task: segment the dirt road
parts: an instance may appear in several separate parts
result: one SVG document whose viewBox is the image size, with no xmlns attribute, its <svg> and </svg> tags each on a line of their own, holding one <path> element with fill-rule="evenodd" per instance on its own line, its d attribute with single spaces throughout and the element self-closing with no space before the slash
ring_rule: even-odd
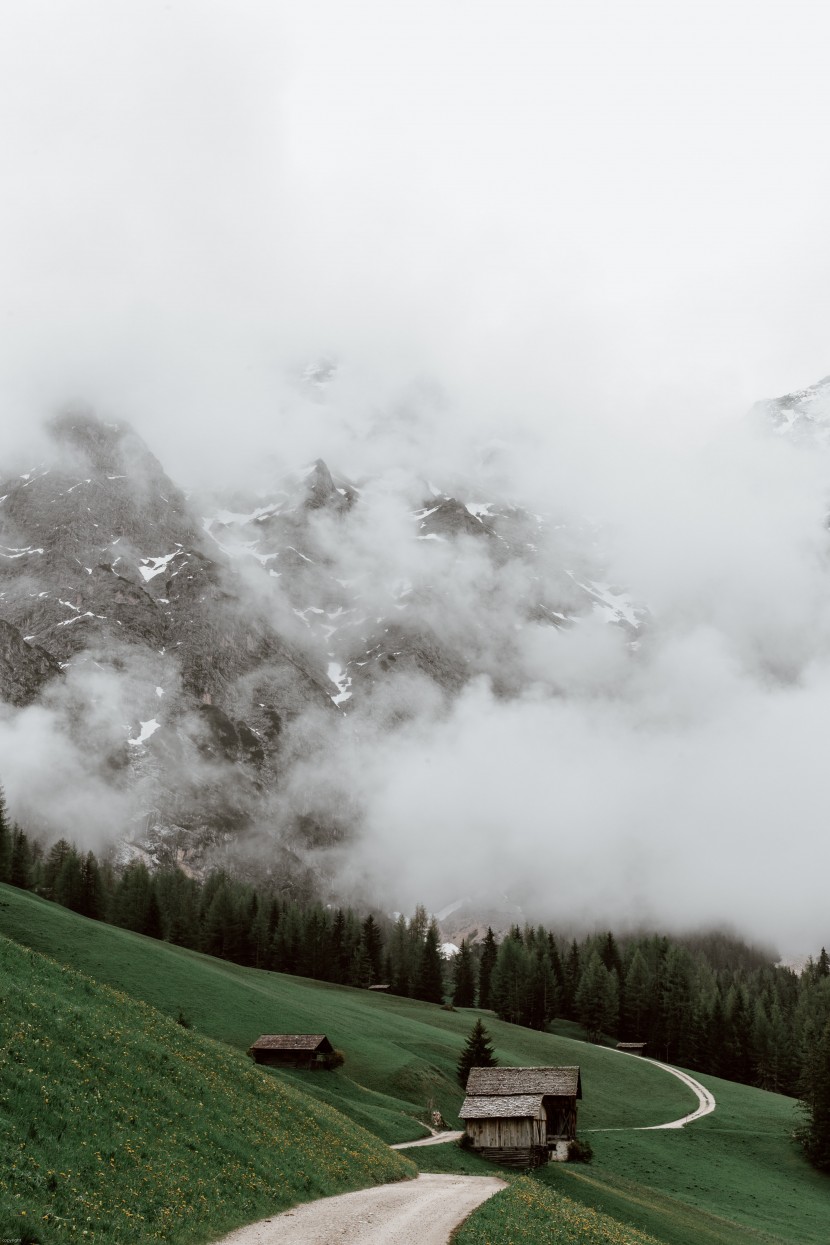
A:
<svg viewBox="0 0 830 1245">
<path fill-rule="evenodd" d="M 479 1205 L 506 1185 L 496 1177 L 421 1174 L 417 1179 L 379 1186 L 312 1202 L 237 1230 L 215 1245 L 447 1245 L 451 1231 Z"/>
<path fill-rule="evenodd" d="M 459 1140 L 464 1134 L 459 1131 L 443 1131 L 432 1134 L 432 1136 L 414 1141 L 393 1144 L 390 1148 L 399 1150 L 409 1148 L 444 1144 L 453 1141 Z"/>
</svg>

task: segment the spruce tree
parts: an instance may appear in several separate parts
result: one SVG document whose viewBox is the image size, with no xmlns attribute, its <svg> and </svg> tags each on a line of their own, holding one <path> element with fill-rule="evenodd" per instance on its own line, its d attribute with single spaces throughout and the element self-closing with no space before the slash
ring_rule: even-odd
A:
<svg viewBox="0 0 830 1245">
<path fill-rule="evenodd" d="M 808 1047 L 804 1070 L 802 1097 L 802 1107 L 806 1115 L 806 1124 L 801 1133 L 801 1139 L 807 1156 L 811 1163 L 821 1171 L 830 1172 L 830 1020 L 818 1036 L 814 1031 L 808 1034 Z"/>
<path fill-rule="evenodd" d="M 19 826 L 15 824 L 12 831 L 12 846 L 10 870 L 10 885 L 24 889 L 30 889 L 32 876 L 32 851 L 26 834 Z"/>
<path fill-rule="evenodd" d="M 7 883 L 11 880 L 12 833 L 8 819 L 5 795 L 2 785 L 0 785 L 0 882 Z"/>
<path fill-rule="evenodd" d="M 491 986 L 492 974 L 498 955 L 498 946 L 492 928 L 488 927 L 487 933 L 483 941 L 479 970 L 479 991 L 478 1006 L 485 1009 L 492 1007 L 491 996 Z"/>
<path fill-rule="evenodd" d="M 455 982 L 453 1002 L 456 1007 L 474 1007 L 476 986 L 475 977 L 475 967 L 471 951 L 466 939 L 462 939 L 458 954 L 455 959 L 454 968 L 454 978 Z"/>
<path fill-rule="evenodd" d="M 489 1034 L 480 1018 L 475 1023 L 470 1033 L 457 1065 L 457 1076 L 460 1086 L 465 1090 L 470 1070 L 474 1067 L 492 1067 L 498 1065 L 498 1061 L 495 1057 L 491 1040 Z"/>
<path fill-rule="evenodd" d="M 443 963 L 441 957 L 439 935 L 437 926 L 433 920 L 427 930 L 422 949 L 420 961 L 415 983 L 414 997 L 428 1002 L 442 1003 L 444 997 L 443 974 Z"/>
</svg>

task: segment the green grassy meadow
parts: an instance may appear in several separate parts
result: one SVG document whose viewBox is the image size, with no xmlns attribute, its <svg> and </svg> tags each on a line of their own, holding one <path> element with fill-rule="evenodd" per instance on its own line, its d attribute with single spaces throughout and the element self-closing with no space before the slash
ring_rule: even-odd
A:
<svg viewBox="0 0 830 1245">
<path fill-rule="evenodd" d="M 701 1075 L 719 1103 L 715 1113 L 682 1130 L 632 1131 L 683 1116 L 697 1101 L 683 1084 L 655 1065 L 578 1041 L 569 1025 L 558 1034 L 541 1034 L 497 1021 L 491 1014 L 469 1010 L 449 1011 L 433 1005 L 287 976 L 247 969 L 84 919 L 24 892 L 0 886 L 0 933 L 44 952 L 174 1019 L 182 1011 L 199 1035 L 243 1052 L 260 1033 L 271 1031 L 324 1032 L 346 1055 L 346 1066 L 330 1074 L 252 1070 L 244 1056 L 234 1067 L 249 1069 L 262 1083 L 302 1089 L 390 1143 L 424 1136 L 427 1107 L 432 1101 L 452 1128 L 463 1096 L 455 1081 L 455 1063 L 476 1015 L 483 1015 L 502 1064 L 580 1064 L 585 1095 L 579 1114 L 579 1133 L 594 1146 L 593 1164 L 550 1165 L 529 1178 L 533 1196 L 508 1191 L 476 1211 L 462 1230 L 484 1236 L 458 1236 L 458 1245 L 520 1241 L 568 1245 L 573 1241 L 640 1244 L 648 1236 L 664 1245 L 827 1245 L 830 1240 L 830 1180 L 811 1169 L 790 1136 L 797 1117 L 790 1099 Z M 404 1152 L 420 1170 L 479 1173 L 493 1168 L 451 1144 Z M 551 1227 L 551 1215 L 561 1226 L 561 1235 L 540 1235 L 542 1219 Z"/>
<path fill-rule="evenodd" d="M 291 1079 L 391 1143 L 426 1136 L 427 1105 L 431 1100 L 454 1128 L 463 1096 L 454 1076 L 457 1060 L 476 1015 L 483 1014 L 501 1063 L 514 1065 L 579 1064 L 590 1090 L 579 1112 L 583 1127 L 645 1126 L 681 1116 L 697 1104 L 694 1095 L 676 1079 L 649 1064 L 616 1055 L 574 1039 L 542 1034 L 498 1021 L 489 1014 L 471 1010 L 445 1011 L 439 1006 L 311 980 L 245 968 L 80 917 L 66 909 L 10 887 L 0 886 L 0 932 L 149 1004 L 175 1019 L 181 1010 L 199 1032 L 244 1051 L 263 1032 L 323 1032 L 346 1054 L 346 1066 L 333 1074 L 271 1073 L 284 1080 Z"/>
<path fill-rule="evenodd" d="M 54 1242 L 65 1240 L 201 1242 L 301 1201 L 416 1174 L 414 1166 L 342 1115 L 263 1072 L 236 1051 L 188 1031 L 158 1011 L 0 937 L 0 1239 Z"/>
<path fill-rule="evenodd" d="M 509 1187 L 480 1206 L 453 1235 L 453 1245 L 516 1245 L 520 1241 L 540 1245 L 663 1245 L 657 1239 L 628 1225 L 617 1222 L 609 1216 L 587 1208 L 533 1178 L 525 1177 L 512 1181 Z"/>
</svg>

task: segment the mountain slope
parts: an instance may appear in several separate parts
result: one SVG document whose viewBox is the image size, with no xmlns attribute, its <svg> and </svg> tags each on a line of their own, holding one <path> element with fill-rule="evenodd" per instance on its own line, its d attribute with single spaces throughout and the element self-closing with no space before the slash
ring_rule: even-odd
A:
<svg viewBox="0 0 830 1245">
<path fill-rule="evenodd" d="M 57 1240 L 70 1235 L 115 1243 L 133 1241 L 199 1242 L 300 1201 L 412 1175 L 409 1163 L 333 1110 L 265 1074 L 242 1055 L 187 1030 L 149 1007 L 0 937 L 0 1033 L 0 1232 L 6 1239 Z"/>
</svg>

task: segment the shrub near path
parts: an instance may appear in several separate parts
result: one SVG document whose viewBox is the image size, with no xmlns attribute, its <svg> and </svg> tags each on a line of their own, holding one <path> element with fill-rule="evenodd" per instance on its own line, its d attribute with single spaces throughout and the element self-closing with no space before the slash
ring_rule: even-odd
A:
<svg viewBox="0 0 830 1245">
<path fill-rule="evenodd" d="M 305 1200 L 414 1176 L 413 1165 L 330 1108 L 259 1070 L 243 1055 L 190 1032 L 154 1010 L 0 937 L 0 1238 L 35 1241 L 87 1240 L 111 1243 L 157 1240 L 192 1245 L 213 1239 L 233 1228 Z"/>
</svg>

